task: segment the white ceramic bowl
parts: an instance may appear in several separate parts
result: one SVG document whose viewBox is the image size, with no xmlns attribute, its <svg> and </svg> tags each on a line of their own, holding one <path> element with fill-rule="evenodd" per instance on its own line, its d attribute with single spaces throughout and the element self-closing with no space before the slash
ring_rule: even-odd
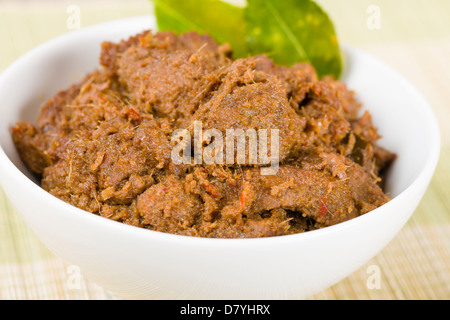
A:
<svg viewBox="0 0 450 320">
<path fill-rule="evenodd" d="M 355 49 L 345 47 L 347 64 L 343 79 L 372 113 L 374 122 L 383 136 L 381 144 L 399 155 L 391 170 L 387 186 L 393 200 L 368 214 L 334 226 L 301 234 L 259 239 L 205 239 L 161 233 L 130 226 L 88 213 L 67 204 L 42 190 L 19 159 L 10 135 L 10 128 L 19 120 L 35 121 L 41 104 L 60 90 L 67 87 L 98 66 L 100 43 L 105 40 L 118 41 L 145 29 L 156 29 L 153 16 L 144 16 L 101 24 L 69 33 L 42 45 L 21 57 L 0 75 L 0 182 L 11 202 L 23 219 L 48 248 L 67 262 L 78 266 L 85 277 L 123 298 L 144 299 L 284 299 L 305 298 L 334 284 L 362 266 L 379 252 L 398 232 L 413 213 L 428 185 L 438 160 L 440 145 L 438 126 L 431 109 L 420 93 L 401 76 L 377 60 Z"/>
</svg>

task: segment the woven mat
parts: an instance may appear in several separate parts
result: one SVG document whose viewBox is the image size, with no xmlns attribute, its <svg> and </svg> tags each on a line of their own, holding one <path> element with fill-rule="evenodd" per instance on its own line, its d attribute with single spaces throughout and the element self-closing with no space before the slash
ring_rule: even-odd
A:
<svg viewBox="0 0 450 320">
<path fill-rule="evenodd" d="M 450 126 L 446 125 L 450 118 L 450 33 L 450 0 L 347 0 L 343 1 L 319 0 L 320 4 L 329 12 L 335 22 L 341 41 L 360 48 L 384 61 L 403 74 L 422 91 L 434 109 L 440 122 L 442 135 L 442 150 L 436 173 L 427 192 L 415 213 L 398 235 L 374 258 L 344 280 L 310 298 L 319 299 L 450 299 Z M 27 227 L 11 206 L 4 194 L 0 189 L 0 300 L 31 299 L 67 299 L 82 300 L 119 299 L 95 284 L 85 279 L 76 290 L 67 285 L 71 267 L 47 250 Z M 153 12 L 148 0 L 116 0 L 74 1 L 48 0 L 22 1 L 2 0 L 0 4 L 0 72 L 19 56 L 38 44 L 64 33 L 77 26 L 69 21 L 69 5 L 76 5 L 80 10 L 80 27 L 86 26 L 94 23 Z M 369 279 L 373 268 L 377 268 L 381 275 L 379 286 L 373 286 Z"/>
</svg>

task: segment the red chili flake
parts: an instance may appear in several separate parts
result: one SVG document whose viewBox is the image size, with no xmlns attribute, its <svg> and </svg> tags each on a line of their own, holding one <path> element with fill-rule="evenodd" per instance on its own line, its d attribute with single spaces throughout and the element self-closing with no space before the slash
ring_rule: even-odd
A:
<svg viewBox="0 0 450 320">
<path fill-rule="evenodd" d="M 141 119 L 140 116 L 139 112 L 137 111 L 133 108 L 132 108 L 128 111 L 128 115 L 127 115 L 129 119 L 136 122 L 140 122 Z"/>
<path fill-rule="evenodd" d="M 245 201 L 245 197 L 244 192 L 241 192 L 240 197 L 240 210 L 243 210 L 244 209 Z"/>
<path fill-rule="evenodd" d="M 143 37 L 139 39 L 139 45 L 144 48 L 148 48 L 149 46 L 149 42 L 147 38 L 145 37 Z"/>
<path fill-rule="evenodd" d="M 23 133 L 25 130 L 21 127 L 13 127 L 12 130 L 13 132 L 18 133 Z"/>
<path fill-rule="evenodd" d="M 321 199 L 321 203 L 319 209 L 319 213 L 321 217 L 325 217 L 325 216 L 328 211 L 329 207 L 327 201 L 326 203 L 326 199 L 325 197 Z"/>
<path fill-rule="evenodd" d="M 214 186 L 208 183 L 202 183 L 202 185 L 211 196 L 216 200 L 221 198 L 221 196 L 217 190 Z"/>
</svg>

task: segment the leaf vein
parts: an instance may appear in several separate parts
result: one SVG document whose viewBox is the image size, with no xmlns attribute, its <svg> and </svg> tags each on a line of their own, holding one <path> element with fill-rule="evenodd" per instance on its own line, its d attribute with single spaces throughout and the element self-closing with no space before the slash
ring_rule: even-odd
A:
<svg viewBox="0 0 450 320">
<path fill-rule="evenodd" d="M 293 32 L 282 18 L 280 14 L 277 10 L 275 6 L 273 5 L 272 0 L 266 0 L 264 2 L 280 26 L 283 31 L 291 42 L 302 60 L 304 60 L 309 61 L 308 54 L 307 56 L 306 52 L 301 44 L 295 36 Z"/>
</svg>

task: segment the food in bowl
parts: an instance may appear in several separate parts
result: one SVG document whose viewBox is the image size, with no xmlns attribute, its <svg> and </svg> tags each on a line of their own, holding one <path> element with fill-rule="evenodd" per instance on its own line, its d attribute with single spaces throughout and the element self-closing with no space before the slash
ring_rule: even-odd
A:
<svg viewBox="0 0 450 320">
<path fill-rule="evenodd" d="M 362 215 L 388 202 L 390 198 L 383 190 L 384 176 L 396 155 L 376 144 L 380 137 L 368 111 L 359 116 L 361 104 L 344 83 L 327 77 L 319 79 L 313 67 L 307 63 L 299 63 L 289 67 L 274 64 L 265 54 L 235 60 L 230 46 L 217 44 L 211 37 L 193 32 L 176 35 L 170 32 L 153 32 L 149 30 L 117 43 L 103 42 L 100 58 L 101 68 L 93 71 L 80 82 L 58 93 L 43 106 L 36 124 L 21 121 L 12 130 L 13 140 L 20 155 L 27 167 L 38 176 L 45 190 L 70 204 L 97 215 L 131 225 L 158 231 L 190 236 L 220 238 L 248 238 L 278 236 L 309 231 L 337 224 Z M 252 136 L 258 142 L 270 140 L 269 145 L 256 144 L 256 160 L 266 153 L 269 161 L 250 161 L 255 154 L 251 144 Z M 243 145 L 228 136 L 230 130 L 244 133 Z M 274 169 L 267 174 L 261 169 Z M 227 139 L 219 144 L 219 136 Z M 195 139 L 200 134 L 200 146 Z M 270 137 L 261 138 L 270 131 Z M 211 158 L 205 151 L 212 152 Z"/>
</svg>

